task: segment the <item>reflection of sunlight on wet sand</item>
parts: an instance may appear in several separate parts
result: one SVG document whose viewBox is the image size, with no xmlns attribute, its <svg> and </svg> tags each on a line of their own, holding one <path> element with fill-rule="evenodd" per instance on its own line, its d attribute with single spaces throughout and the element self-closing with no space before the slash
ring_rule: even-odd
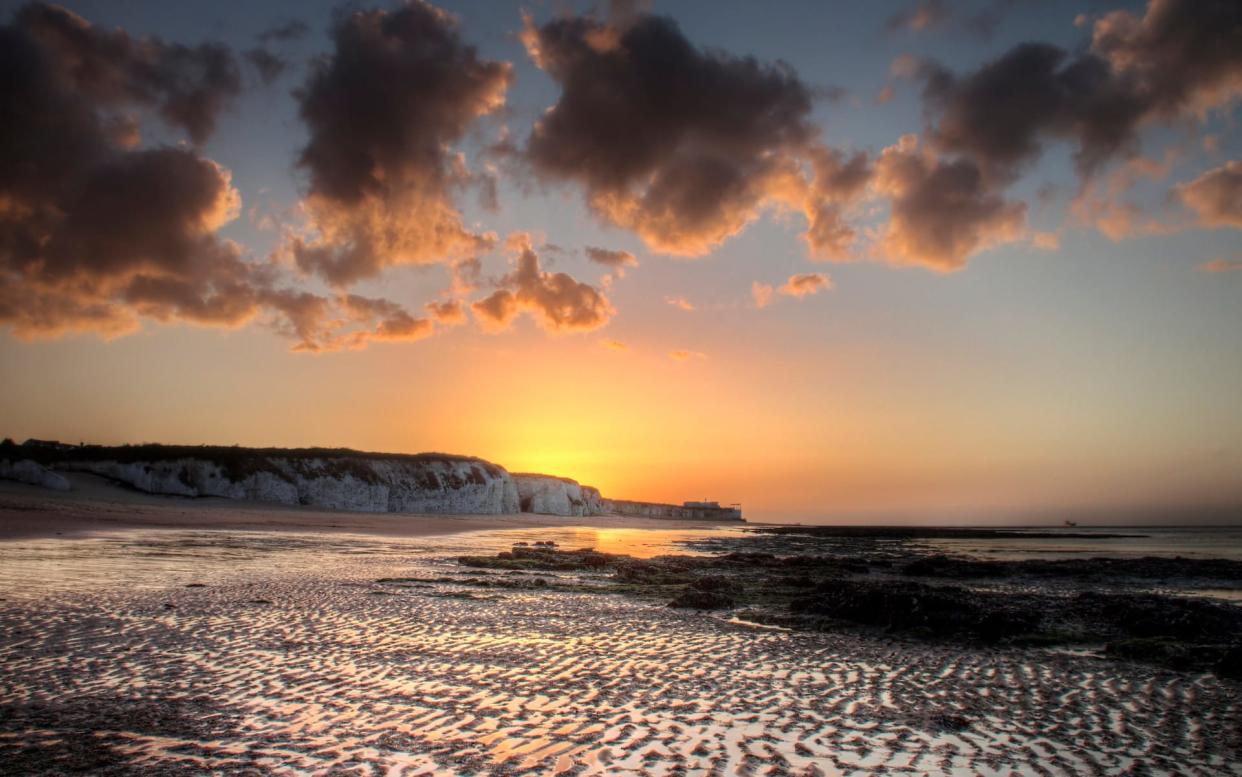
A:
<svg viewBox="0 0 1242 777">
<path fill-rule="evenodd" d="M 27 597 L 58 591 L 87 590 L 124 580 L 131 589 L 160 589 L 169 585 L 237 580 L 260 574 L 298 574 L 322 564 L 324 557 L 353 555 L 392 558 L 506 550 L 516 542 L 552 541 L 565 548 L 595 548 L 601 551 L 645 557 L 673 553 L 693 554 L 682 542 L 734 534 L 738 529 L 600 529 L 588 527 L 488 530 L 436 537 L 410 538 L 342 534 L 324 535 L 283 532 L 245 532 L 157 529 L 120 531 L 79 538 L 35 539 L 0 542 L 0 595 Z"/>
<path fill-rule="evenodd" d="M 524 541 L 551 540 L 565 549 L 593 548 L 604 553 L 629 555 L 640 558 L 644 558 L 673 553 L 691 555 L 698 554 L 693 548 L 687 547 L 683 543 L 710 538 L 735 536 L 741 531 L 735 528 L 715 529 L 651 529 L 572 527 L 494 531 L 486 533 L 491 537 L 504 540 L 510 543 Z"/>
<path fill-rule="evenodd" d="M 649 531 L 640 529 L 601 529 L 589 528 L 570 528 L 572 540 L 564 544 L 574 547 L 593 548 L 603 553 L 629 555 L 637 557 L 647 557 L 670 552 L 668 545 L 676 540 L 669 537 L 670 532 L 664 532 L 658 540 L 653 539 Z M 687 533 L 688 538 L 694 533 Z"/>
</svg>

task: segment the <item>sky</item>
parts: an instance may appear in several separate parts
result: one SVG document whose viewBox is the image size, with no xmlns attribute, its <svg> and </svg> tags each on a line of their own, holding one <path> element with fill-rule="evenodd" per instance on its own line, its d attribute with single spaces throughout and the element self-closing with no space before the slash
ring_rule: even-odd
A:
<svg viewBox="0 0 1242 777">
<path fill-rule="evenodd" d="M 1242 132 L 1242 6 L 1232 0 L 779 2 L 163 3 L 0 3 L 0 435 L 113 444 L 147 442 L 334 447 L 475 454 L 511 469 L 570 476 L 621 499 L 739 502 L 750 519 L 889 522 L 1242 521 Z"/>
</svg>

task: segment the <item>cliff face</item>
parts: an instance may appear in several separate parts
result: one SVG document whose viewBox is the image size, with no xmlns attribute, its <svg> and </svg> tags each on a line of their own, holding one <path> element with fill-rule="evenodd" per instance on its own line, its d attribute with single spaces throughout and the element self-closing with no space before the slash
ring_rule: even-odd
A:
<svg viewBox="0 0 1242 777">
<path fill-rule="evenodd" d="M 606 514 L 599 489 L 579 484 L 571 479 L 535 474 L 516 474 L 511 475 L 516 485 L 521 511 L 562 516 L 591 516 Z"/>
<path fill-rule="evenodd" d="M 285 457 L 271 456 L 224 463 L 196 457 L 126 461 L 111 459 L 66 461 L 57 465 L 63 469 L 89 472 L 107 477 L 150 493 L 192 497 L 207 496 L 356 511 L 381 512 L 492 514 L 519 512 L 518 493 L 510 476 L 501 468 L 480 460 L 323 457 Z"/>
<path fill-rule="evenodd" d="M 511 474 L 502 467 L 477 458 L 439 454 L 385 454 L 321 448 L 296 449 L 145 445 L 112 447 L 88 445 L 66 445 L 51 441 L 30 440 L 20 445 L 8 440 L 0 441 L 0 477 L 59 490 L 70 490 L 72 484 L 55 470 L 87 472 L 100 475 L 148 493 L 192 497 L 205 496 L 352 511 L 410 513 L 498 514 L 523 512 L 573 517 L 615 514 L 671 519 L 741 520 L 740 510 L 602 499 L 599 490 L 567 478 L 534 474 Z"/>
<path fill-rule="evenodd" d="M 6 479 L 61 491 L 69 491 L 71 487 L 67 479 L 57 473 L 50 471 L 42 465 L 29 459 L 19 460 L 0 460 L 0 479 Z"/>
<path fill-rule="evenodd" d="M 743 521 L 740 508 L 724 507 L 703 507 L 621 500 L 603 500 L 603 509 L 610 514 L 662 519 L 685 520 L 701 520 L 717 522 L 730 521 Z"/>
</svg>

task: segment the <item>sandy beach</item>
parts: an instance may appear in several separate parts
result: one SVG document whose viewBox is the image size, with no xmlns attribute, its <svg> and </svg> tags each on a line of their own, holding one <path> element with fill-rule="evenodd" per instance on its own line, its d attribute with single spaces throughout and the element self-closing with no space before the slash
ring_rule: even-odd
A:
<svg viewBox="0 0 1242 777">
<path fill-rule="evenodd" d="M 517 542 L 592 545 L 624 542 L 631 552 L 664 553 L 682 536 L 719 536 L 719 529 L 625 519 L 580 519 L 369 516 L 265 509 L 80 491 L 75 497 L 37 495 L 6 486 L 0 499 L 10 539 L 0 544 L 5 569 L 0 584 L 0 761 L 6 774 L 673 775 L 956 775 L 1242 774 L 1242 709 L 1236 681 L 1105 659 L 1080 651 L 934 645 L 853 633 L 806 633 L 739 622 L 728 614 L 686 612 L 634 597 L 574 591 L 575 573 L 539 572 L 545 588 L 512 587 L 513 573 L 465 568 L 455 560 L 464 553 L 494 553 Z"/>
<path fill-rule="evenodd" d="M 64 494 L 0 479 L 0 540 L 57 536 L 75 536 L 93 532 L 132 529 L 201 529 L 212 530 L 352 533 L 403 537 L 418 537 L 484 530 L 580 525 L 583 519 L 526 513 L 507 515 L 436 515 L 384 514 L 322 510 L 213 498 L 181 498 L 146 494 L 89 474 L 75 473 L 67 475 L 74 489 Z M 669 521 L 633 517 L 595 516 L 590 519 L 592 525 L 617 528 L 657 528 L 669 526 Z M 684 526 L 707 525 L 679 521 Z"/>
</svg>

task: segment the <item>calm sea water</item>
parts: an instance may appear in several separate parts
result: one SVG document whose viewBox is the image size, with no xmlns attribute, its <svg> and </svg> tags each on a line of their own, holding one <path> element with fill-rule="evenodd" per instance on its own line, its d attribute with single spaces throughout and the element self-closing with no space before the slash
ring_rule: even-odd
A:
<svg viewBox="0 0 1242 777">
<path fill-rule="evenodd" d="M 1030 529 L 1030 537 L 1020 538 L 923 540 L 922 544 L 949 554 L 959 554 L 998 560 L 1008 560 L 1028 558 L 1073 558 L 1087 556 L 1116 557 L 1132 557 L 1141 556 L 1242 559 L 1242 527 L 1129 527 L 1077 528 L 1070 529 Z M 1081 538 L 1057 538 L 1049 534 L 1071 532 L 1088 536 Z M 1090 537 L 1107 534 L 1135 535 L 1127 537 Z"/>
<path fill-rule="evenodd" d="M 484 531 L 428 538 L 399 538 L 371 536 L 222 531 L 152 530 L 116 532 L 77 538 L 34 539 L 0 542 L 0 598 L 26 598 L 48 594 L 124 586 L 139 589 L 253 578 L 284 573 L 303 573 L 340 555 L 373 556 L 378 564 L 422 557 L 450 558 L 466 553 L 494 553 L 520 542 L 551 541 L 566 549 L 589 548 L 641 557 L 673 553 L 692 554 L 746 543 L 751 534 L 745 526 L 712 529 L 610 529 L 574 527 Z M 1152 528 L 1131 529 L 1077 529 L 1083 534 L 1123 533 L 1137 535 L 1124 538 L 1058 538 L 1047 535 L 1057 530 L 1033 530 L 1023 538 L 921 540 L 916 542 L 931 551 L 993 559 L 1160 556 L 1215 557 L 1242 560 L 1242 528 Z M 732 540 L 723 544 L 703 540 Z"/>
</svg>

